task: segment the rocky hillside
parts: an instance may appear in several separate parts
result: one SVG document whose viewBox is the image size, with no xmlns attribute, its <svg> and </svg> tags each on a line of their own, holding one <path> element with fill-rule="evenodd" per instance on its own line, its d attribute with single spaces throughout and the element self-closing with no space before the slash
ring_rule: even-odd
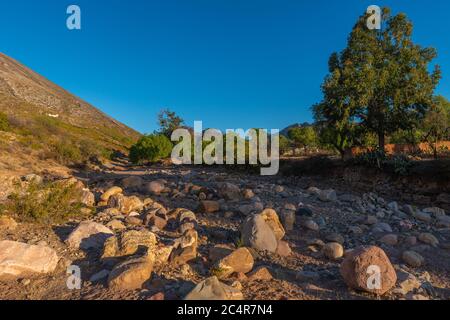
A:
<svg viewBox="0 0 450 320">
<path fill-rule="evenodd" d="M 0 53 L 0 112 L 7 115 L 11 124 L 11 131 L 20 136 L 19 140 L 26 145 L 31 145 L 36 149 L 52 146 L 54 150 L 73 148 L 89 153 L 82 149 L 109 151 L 114 150 L 124 151 L 141 135 L 53 83 L 6 55 Z M 66 150 L 66 154 L 77 150 Z"/>
</svg>

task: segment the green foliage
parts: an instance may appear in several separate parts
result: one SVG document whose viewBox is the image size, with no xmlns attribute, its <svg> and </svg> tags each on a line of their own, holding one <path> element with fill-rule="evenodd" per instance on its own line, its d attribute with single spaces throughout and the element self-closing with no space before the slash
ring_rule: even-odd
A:
<svg viewBox="0 0 450 320">
<path fill-rule="evenodd" d="M 364 153 L 360 155 L 354 160 L 356 164 L 362 165 L 373 168 L 383 169 L 388 168 L 392 168 L 394 172 L 399 175 L 408 175 L 409 171 L 412 166 L 412 162 L 405 156 L 388 156 L 382 151 L 377 149 L 377 150 Z"/>
<path fill-rule="evenodd" d="M 282 155 L 289 151 L 290 147 L 290 143 L 289 139 L 282 135 L 280 135 L 279 138 L 279 145 L 280 155 Z"/>
<path fill-rule="evenodd" d="M 437 158 L 438 151 L 437 146 L 437 142 L 448 139 L 450 136 L 450 102 L 442 96 L 439 96 L 434 99 L 434 102 L 431 108 L 427 114 L 423 122 L 423 129 L 425 133 L 424 140 L 429 144 L 433 151 L 435 158 Z"/>
<path fill-rule="evenodd" d="M 130 154 L 130 159 L 133 163 L 156 162 L 160 160 L 168 157 L 171 153 L 173 146 L 171 142 L 165 135 L 159 134 L 154 134 L 150 135 L 147 135 L 141 138 L 136 144 L 131 147 Z"/>
<path fill-rule="evenodd" d="M 288 135 L 291 140 L 295 145 L 300 146 L 304 148 L 311 147 L 313 147 L 317 145 L 317 136 L 315 131 L 313 127 L 309 126 L 304 126 L 302 127 L 296 127 L 289 130 Z"/>
<path fill-rule="evenodd" d="M 384 151 L 385 136 L 401 129 L 406 130 L 413 128 L 420 122 L 432 102 L 433 92 L 440 79 L 440 71 L 437 66 L 431 74 L 428 66 L 436 56 L 435 49 L 422 47 L 412 41 L 412 24 L 403 13 L 392 17 L 388 8 L 383 10 L 383 20 L 385 27 L 382 31 L 368 29 L 366 25 L 367 15 L 360 16 L 349 37 L 347 47 L 340 53 L 333 53 L 329 61 L 329 73 L 322 86 L 324 97 L 322 102 L 314 107 L 315 118 L 322 127 L 333 127 L 332 131 L 325 134 L 328 139 L 341 152 L 343 145 L 351 146 L 358 140 L 358 136 L 368 131 L 378 134 L 378 147 Z"/>
<path fill-rule="evenodd" d="M 414 146 L 416 146 L 421 142 L 424 135 L 423 131 L 421 129 L 414 128 L 407 130 L 403 130 L 401 129 L 393 133 L 390 137 L 390 143 L 395 144 L 406 144 Z"/>
<path fill-rule="evenodd" d="M 80 209 L 84 206 L 80 203 L 81 195 L 81 190 L 74 185 L 69 185 L 58 182 L 52 182 L 40 183 L 32 182 L 24 190 L 21 186 L 17 185 L 15 191 L 1 208 L 3 212 L 15 215 L 19 219 L 27 222 L 50 223 L 62 223 L 71 218 L 80 217 Z"/>
<path fill-rule="evenodd" d="M 0 131 L 9 131 L 10 129 L 10 124 L 7 115 L 1 112 L 0 113 Z"/>
<path fill-rule="evenodd" d="M 160 126 L 160 130 L 159 132 L 164 135 L 170 139 L 171 135 L 172 135 L 173 131 L 179 128 L 183 125 L 184 121 L 181 117 L 179 117 L 176 113 L 167 109 L 161 111 L 158 116 L 158 125 Z"/>
</svg>

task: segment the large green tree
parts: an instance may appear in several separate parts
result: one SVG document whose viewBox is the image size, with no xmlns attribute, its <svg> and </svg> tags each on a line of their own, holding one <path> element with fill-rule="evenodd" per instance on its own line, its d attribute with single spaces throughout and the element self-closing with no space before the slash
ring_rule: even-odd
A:
<svg viewBox="0 0 450 320">
<path fill-rule="evenodd" d="M 340 141 L 340 147 L 346 144 L 351 145 L 356 135 L 372 132 L 378 136 L 378 147 L 384 151 L 386 135 L 393 133 L 400 129 L 407 130 L 417 125 L 423 118 L 429 108 L 432 104 L 433 92 L 440 78 L 440 71 L 437 65 L 432 72 L 429 71 L 431 62 L 436 56 L 436 49 L 419 46 L 412 41 L 413 26 L 404 13 L 392 16 L 389 9 L 384 8 L 382 13 L 383 25 L 382 30 L 370 30 L 367 26 L 368 15 L 361 16 L 355 25 L 348 39 L 347 47 L 341 53 L 333 53 L 329 61 L 329 74 L 325 79 L 322 89 L 324 96 L 323 101 L 314 107 L 315 119 L 323 126 L 333 126 L 332 132 L 336 141 Z"/>
</svg>

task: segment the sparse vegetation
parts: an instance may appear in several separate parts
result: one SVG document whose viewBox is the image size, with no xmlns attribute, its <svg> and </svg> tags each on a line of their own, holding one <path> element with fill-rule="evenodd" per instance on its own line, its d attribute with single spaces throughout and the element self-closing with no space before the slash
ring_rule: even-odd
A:
<svg viewBox="0 0 450 320">
<path fill-rule="evenodd" d="M 81 190 L 74 185 L 69 185 L 59 182 L 46 182 L 42 183 L 32 182 L 24 188 L 17 184 L 16 190 L 0 208 L 2 212 L 12 215 L 22 221 L 40 223 L 61 223 L 66 221 L 71 218 L 77 217 L 78 218 L 82 217 L 81 210 L 83 206 L 80 201 L 81 197 Z"/>
<path fill-rule="evenodd" d="M 136 164 L 148 162 L 152 163 L 167 158 L 170 154 L 172 150 L 173 146 L 171 142 L 165 135 L 159 134 L 153 134 L 151 135 L 147 135 L 141 138 L 136 144 L 131 147 L 130 154 L 130 160 Z"/>
<path fill-rule="evenodd" d="M 4 113 L 0 112 L 0 131 L 9 131 L 10 127 L 9 121 L 7 115 Z"/>
</svg>

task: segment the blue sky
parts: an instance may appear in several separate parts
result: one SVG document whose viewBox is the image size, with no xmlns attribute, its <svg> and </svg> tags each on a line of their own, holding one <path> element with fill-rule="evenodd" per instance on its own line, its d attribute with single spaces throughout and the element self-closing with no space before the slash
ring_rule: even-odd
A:
<svg viewBox="0 0 450 320">
<path fill-rule="evenodd" d="M 141 132 L 151 132 L 156 129 L 156 113 L 163 108 L 169 108 L 180 114 L 190 126 L 194 120 L 203 120 L 204 126 L 222 129 L 260 127 L 281 129 L 293 123 L 312 120 L 310 106 L 321 100 L 320 86 L 327 71 L 327 63 L 330 53 L 343 49 L 348 35 L 357 18 L 369 5 L 390 6 L 394 13 L 405 12 L 413 20 L 415 28 L 414 38 L 420 45 L 436 47 L 440 57 L 434 61 L 442 66 L 443 77 L 437 92 L 450 98 L 450 2 L 446 0 L 383 1 L 379 0 L 294 0 L 127 0 L 14 0 L 2 5 L 0 12 L 0 50 L 114 117 Z M 82 31 L 69 31 L 66 27 L 66 8 L 71 4 L 80 5 L 82 12 Z"/>
</svg>

